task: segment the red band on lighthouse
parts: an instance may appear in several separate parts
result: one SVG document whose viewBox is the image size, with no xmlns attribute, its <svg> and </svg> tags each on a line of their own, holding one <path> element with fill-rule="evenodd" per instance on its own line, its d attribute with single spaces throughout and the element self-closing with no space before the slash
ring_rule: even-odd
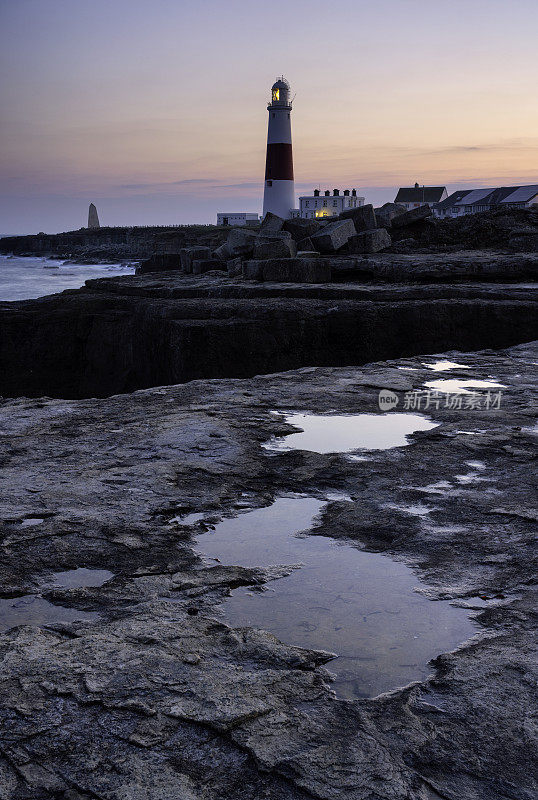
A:
<svg viewBox="0 0 538 800">
<path fill-rule="evenodd" d="M 265 180 L 294 180 L 292 147 L 291 143 L 274 143 L 267 145 Z"/>
</svg>

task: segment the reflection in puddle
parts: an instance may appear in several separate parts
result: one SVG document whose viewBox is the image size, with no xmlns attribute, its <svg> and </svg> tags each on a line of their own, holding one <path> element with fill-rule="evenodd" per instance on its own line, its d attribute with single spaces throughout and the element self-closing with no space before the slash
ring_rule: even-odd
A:
<svg viewBox="0 0 538 800">
<path fill-rule="evenodd" d="M 93 620 L 98 618 L 98 614 L 94 612 L 86 612 L 70 608 L 67 608 L 50 603 L 38 595 L 28 595 L 21 597 L 0 600 L 0 632 L 5 631 L 13 627 L 23 625 L 34 625 L 38 626 L 55 623 L 69 623 L 75 621 Z"/>
<path fill-rule="evenodd" d="M 461 364 L 447 360 L 443 360 L 428 364 L 424 362 L 424 366 L 434 371 L 446 371 L 457 368 L 463 369 L 467 369 L 471 368 L 466 365 Z"/>
<path fill-rule="evenodd" d="M 299 449 L 321 453 L 348 452 L 360 449 L 374 450 L 403 446 L 409 444 L 407 436 L 416 431 L 430 430 L 438 425 L 422 415 L 391 412 L 384 414 L 322 415 L 299 413 L 286 415 L 286 422 L 302 429 L 302 432 L 272 439 L 262 445 L 265 449 L 280 451 Z"/>
<path fill-rule="evenodd" d="M 309 528 L 324 505 L 322 501 L 307 497 L 280 497 L 269 507 L 254 510 L 220 522 L 214 530 L 197 537 L 197 545 L 206 557 L 219 559 L 222 563 L 247 566 L 302 565 L 286 577 L 270 583 L 267 591 L 258 592 L 245 588 L 236 589 L 223 603 L 224 617 L 232 626 L 251 626 L 270 631 L 285 643 L 335 652 L 338 656 L 327 668 L 336 675 L 335 688 L 339 696 L 349 698 L 373 696 L 429 675 L 428 661 L 440 653 L 452 649 L 477 632 L 466 611 L 440 601 L 433 602 L 412 590 L 419 581 L 406 565 L 379 554 L 368 553 L 326 537 L 293 535 Z"/>
<path fill-rule="evenodd" d="M 207 515 L 203 512 L 201 513 L 193 513 L 186 515 L 178 515 L 170 519 L 168 522 L 170 524 L 191 525 L 203 519 Z"/>
<path fill-rule="evenodd" d="M 418 503 L 416 504 L 403 505 L 391 504 L 386 504 L 384 507 L 410 514 L 410 515 L 422 517 L 428 515 L 433 511 L 438 510 L 436 507 L 431 507 Z"/>
<path fill-rule="evenodd" d="M 490 388 L 506 388 L 506 385 L 493 381 L 469 379 L 470 380 L 454 379 L 439 379 L 441 380 L 430 381 L 423 384 L 428 388 L 443 392 L 454 393 L 469 394 L 469 389 Z"/>
<path fill-rule="evenodd" d="M 54 573 L 53 578 L 53 584 L 57 587 L 67 588 L 90 587 L 100 587 L 107 581 L 114 577 L 114 573 L 107 570 L 79 568 L 75 569 Z"/>
</svg>

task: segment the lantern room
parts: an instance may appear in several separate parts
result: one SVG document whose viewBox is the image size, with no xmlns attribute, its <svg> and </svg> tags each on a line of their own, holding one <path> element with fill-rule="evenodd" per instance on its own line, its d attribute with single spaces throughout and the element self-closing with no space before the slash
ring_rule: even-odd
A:
<svg viewBox="0 0 538 800">
<path fill-rule="evenodd" d="M 290 95 L 290 86 L 283 76 L 276 80 L 272 87 L 271 94 L 271 102 L 268 108 L 291 108 Z"/>
</svg>

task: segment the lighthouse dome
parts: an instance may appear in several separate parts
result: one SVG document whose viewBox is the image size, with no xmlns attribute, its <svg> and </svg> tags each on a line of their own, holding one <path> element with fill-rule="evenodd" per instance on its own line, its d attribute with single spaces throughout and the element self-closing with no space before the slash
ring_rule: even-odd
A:
<svg viewBox="0 0 538 800">
<path fill-rule="evenodd" d="M 271 96 L 272 98 L 271 107 L 291 107 L 289 96 L 290 94 L 290 86 L 286 79 L 282 76 L 276 80 L 271 89 Z"/>
</svg>

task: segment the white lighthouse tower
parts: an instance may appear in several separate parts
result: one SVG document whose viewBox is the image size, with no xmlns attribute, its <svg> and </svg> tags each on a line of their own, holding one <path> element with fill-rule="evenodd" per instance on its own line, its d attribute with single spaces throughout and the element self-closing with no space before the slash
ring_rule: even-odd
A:
<svg viewBox="0 0 538 800">
<path fill-rule="evenodd" d="M 291 116 L 292 104 L 290 98 L 290 85 L 282 76 L 272 85 L 272 99 L 267 108 L 269 113 L 263 213 L 271 212 L 285 219 L 291 217 L 291 212 L 295 205 L 293 163 L 291 129 Z"/>
</svg>

